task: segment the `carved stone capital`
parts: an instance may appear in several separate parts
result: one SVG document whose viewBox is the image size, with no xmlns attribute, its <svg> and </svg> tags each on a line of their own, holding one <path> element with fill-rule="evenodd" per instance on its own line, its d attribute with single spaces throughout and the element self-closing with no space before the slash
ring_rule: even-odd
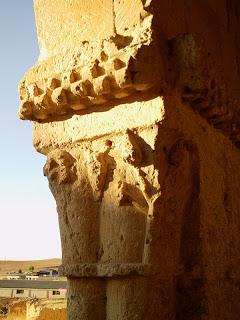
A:
<svg viewBox="0 0 240 320">
<path fill-rule="evenodd" d="M 33 140 L 36 150 L 48 157 L 44 171 L 57 204 L 63 253 L 61 272 L 68 277 L 68 320 L 111 320 L 210 319 L 239 319 L 239 296 L 237 280 L 239 276 L 239 192 L 239 156 L 240 126 L 239 108 L 240 98 L 240 72 L 239 1 L 214 1 L 104 0 L 34 0 L 40 49 L 40 57 L 35 66 L 29 70 L 19 85 L 21 102 L 20 115 L 21 119 L 34 121 Z"/>
</svg>

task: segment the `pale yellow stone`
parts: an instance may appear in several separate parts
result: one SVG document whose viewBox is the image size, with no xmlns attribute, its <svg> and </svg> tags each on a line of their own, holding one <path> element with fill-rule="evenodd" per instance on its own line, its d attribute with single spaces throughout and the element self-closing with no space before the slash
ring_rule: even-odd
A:
<svg viewBox="0 0 240 320">
<path fill-rule="evenodd" d="M 45 155 L 47 160 L 43 170 L 56 201 L 61 234 L 63 261 L 61 271 L 68 279 L 68 320 L 129 320 L 202 319 L 207 320 L 224 319 L 239 320 L 240 243 L 239 238 L 240 178 L 239 171 L 240 155 L 239 151 L 240 127 L 239 118 L 240 92 L 238 39 L 240 6 L 237 0 L 229 2 L 213 0 L 200 1 L 116 0 L 35 0 L 35 10 L 40 48 L 39 62 L 28 71 L 19 86 L 21 102 L 20 115 L 21 119 L 34 121 L 33 142 L 37 151 Z"/>
</svg>

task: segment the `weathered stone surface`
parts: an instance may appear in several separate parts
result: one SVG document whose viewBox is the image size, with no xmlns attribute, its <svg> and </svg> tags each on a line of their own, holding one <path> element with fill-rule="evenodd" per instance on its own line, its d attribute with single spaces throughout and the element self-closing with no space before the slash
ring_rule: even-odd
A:
<svg viewBox="0 0 240 320">
<path fill-rule="evenodd" d="M 118 105 L 119 101 L 130 97 L 134 99 L 146 91 L 152 91 L 155 85 L 158 91 L 163 87 L 160 80 L 164 79 L 161 57 L 158 53 L 159 47 L 152 37 L 152 25 L 153 15 L 145 10 L 140 0 L 132 2 L 129 12 L 129 2 L 107 0 L 99 2 L 91 1 L 86 4 L 78 1 L 61 1 L 57 3 L 57 11 L 53 10 L 56 6 L 54 2 L 45 4 L 41 1 L 35 1 L 35 9 L 37 18 L 38 32 L 40 47 L 40 60 L 27 74 L 19 86 L 21 101 L 20 117 L 24 119 L 33 120 L 41 122 L 58 120 L 80 112 L 87 113 L 94 106 L 113 104 Z M 101 24 L 101 28 L 96 28 L 97 24 Z M 147 52 L 146 47 L 152 48 Z M 49 21 L 53 22 L 49 28 Z"/>
<path fill-rule="evenodd" d="M 239 122 L 240 77 L 239 64 L 240 35 L 238 30 L 240 6 L 238 1 L 208 0 L 200 2 L 172 1 L 111 0 L 82 2 L 74 0 L 34 0 L 40 48 L 40 60 L 25 76 L 20 85 L 21 105 L 20 118 L 34 120 L 33 139 L 35 149 L 48 157 L 43 173 L 48 177 L 50 188 L 57 202 L 63 254 L 62 273 L 68 277 L 68 319 L 108 320 L 223 319 L 238 319 L 240 310 L 239 300 L 240 226 Z"/>
</svg>

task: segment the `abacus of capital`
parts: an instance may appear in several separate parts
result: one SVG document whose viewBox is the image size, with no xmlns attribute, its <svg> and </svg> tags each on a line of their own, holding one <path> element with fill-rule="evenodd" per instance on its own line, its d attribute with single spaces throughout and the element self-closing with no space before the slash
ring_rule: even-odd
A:
<svg viewBox="0 0 240 320">
<path fill-rule="evenodd" d="M 239 100 L 240 96 L 240 39 L 238 30 L 240 6 L 237 0 L 227 7 L 224 1 L 207 0 L 201 3 L 188 3 L 183 1 L 131 0 L 82 1 L 78 0 L 35 0 L 34 4 L 40 51 L 39 61 L 28 71 L 19 85 L 21 104 L 20 119 L 33 121 L 33 142 L 36 150 L 47 157 L 44 173 L 48 178 L 50 188 L 56 200 L 59 218 L 63 258 L 61 273 L 68 278 L 68 320 L 137 320 L 238 319 L 240 308 L 240 269 L 240 197 L 239 149 L 240 141 Z"/>
</svg>

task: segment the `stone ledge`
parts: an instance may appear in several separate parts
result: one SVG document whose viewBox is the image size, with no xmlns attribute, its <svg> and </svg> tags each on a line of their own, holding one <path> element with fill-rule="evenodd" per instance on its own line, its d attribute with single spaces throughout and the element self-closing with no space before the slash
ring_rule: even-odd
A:
<svg viewBox="0 0 240 320">
<path fill-rule="evenodd" d="M 79 278 L 86 277 L 101 277 L 106 278 L 110 277 L 129 276 L 149 276 L 154 274 L 153 266 L 148 264 L 136 263 L 84 263 L 77 265 L 65 265 L 60 266 L 59 271 L 60 275 L 70 277 L 75 277 Z"/>
</svg>

